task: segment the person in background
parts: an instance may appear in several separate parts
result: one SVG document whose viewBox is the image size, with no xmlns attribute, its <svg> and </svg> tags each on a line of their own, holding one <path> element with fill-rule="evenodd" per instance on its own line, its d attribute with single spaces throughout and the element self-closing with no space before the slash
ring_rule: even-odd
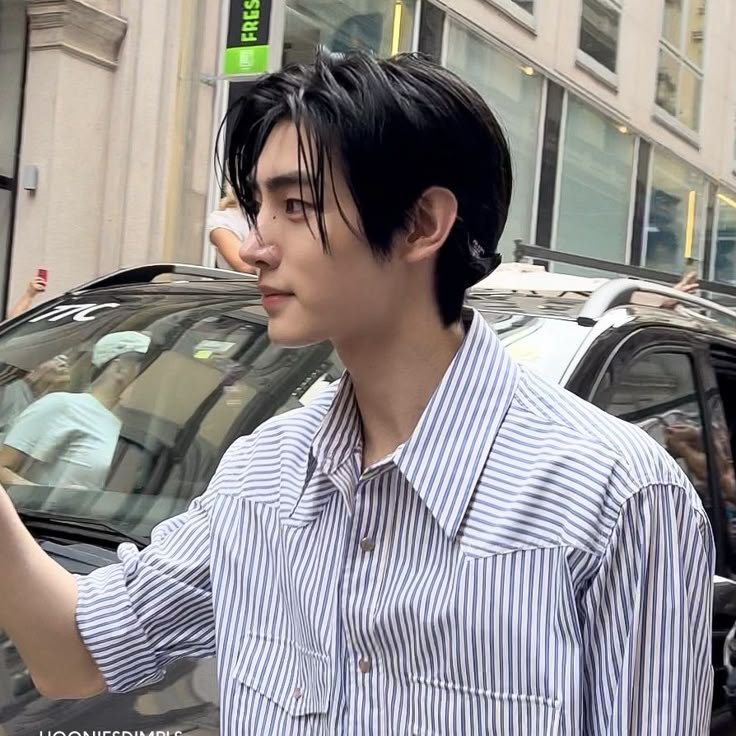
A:
<svg viewBox="0 0 736 736">
<path fill-rule="evenodd" d="M 46 291 L 47 285 L 47 279 L 43 272 L 39 271 L 36 277 L 30 281 L 23 295 L 11 308 L 8 312 L 7 319 L 15 318 L 29 309 L 37 295 Z"/>
<path fill-rule="evenodd" d="M 123 392 L 139 374 L 150 344 L 150 337 L 135 330 L 108 334 L 97 341 L 93 349 L 91 362 L 94 370 L 90 387 L 83 393 L 58 391 L 42 397 L 22 412 L 8 432 L 0 449 L 0 482 L 7 485 L 30 484 L 59 487 L 103 488 L 118 441 L 121 423 L 114 411 Z"/>
<path fill-rule="evenodd" d="M 246 263 L 240 258 L 239 252 L 248 235 L 250 228 L 230 187 L 228 184 L 224 197 L 220 200 L 219 209 L 212 212 L 208 217 L 206 226 L 210 242 L 217 248 L 217 267 L 245 273 L 257 274 L 257 270 Z"/>
<path fill-rule="evenodd" d="M 50 393 L 67 389 L 70 381 L 70 376 L 67 356 L 62 354 L 42 363 L 23 377 L 19 378 L 0 388 L 0 448 L 7 433 L 19 415 L 36 400 Z"/>
</svg>

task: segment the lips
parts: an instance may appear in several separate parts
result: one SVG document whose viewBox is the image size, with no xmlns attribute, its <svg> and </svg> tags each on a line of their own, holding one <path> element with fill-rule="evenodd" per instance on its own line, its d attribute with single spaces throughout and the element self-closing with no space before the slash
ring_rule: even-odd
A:
<svg viewBox="0 0 736 736">
<path fill-rule="evenodd" d="M 275 296 L 291 296 L 292 294 L 283 290 L 276 289 L 271 287 L 259 286 L 259 290 L 261 293 L 263 298 Z"/>
<path fill-rule="evenodd" d="M 260 289 L 262 296 L 262 303 L 265 310 L 270 313 L 273 313 L 280 309 L 293 295 L 291 293 L 269 287 L 261 286 Z"/>
</svg>

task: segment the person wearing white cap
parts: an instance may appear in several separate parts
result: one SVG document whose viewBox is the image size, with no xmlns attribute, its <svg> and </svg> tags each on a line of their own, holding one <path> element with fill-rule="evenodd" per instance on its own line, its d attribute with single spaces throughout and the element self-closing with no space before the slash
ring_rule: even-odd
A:
<svg viewBox="0 0 736 736">
<path fill-rule="evenodd" d="M 112 411 L 126 387 L 137 377 L 150 344 L 150 338 L 141 332 L 125 331 L 108 334 L 97 341 L 92 351 L 91 362 L 94 370 L 90 387 L 86 393 L 56 392 L 45 396 L 32 404 L 17 418 L 0 449 L 0 483 L 5 485 L 34 484 L 55 487 L 78 487 L 98 489 L 103 487 L 116 449 L 121 423 Z"/>
</svg>

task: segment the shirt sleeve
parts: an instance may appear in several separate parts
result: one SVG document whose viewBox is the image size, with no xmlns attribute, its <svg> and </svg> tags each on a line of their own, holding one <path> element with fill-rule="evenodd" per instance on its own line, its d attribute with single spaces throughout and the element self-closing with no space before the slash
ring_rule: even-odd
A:
<svg viewBox="0 0 736 736">
<path fill-rule="evenodd" d="M 39 399 L 31 404 L 18 416 L 4 440 L 4 444 L 26 454 L 38 461 L 47 463 L 58 459 L 62 448 L 73 428 L 68 419 L 65 400 L 62 394 L 50 394 Z"/>
<path fill-rule="evenodd" d="M 238 207 L 231 207 L 224 210 L 216 210 L 210 213 L 207 219 L 206 226 L 207 235 L 210 236 L 213 231 L 220 228 L 225 229 L 233 233 L 236 237 L 242 241 L 246 239 L 249 231 L 247 220 Z"/>
<path fill-rule="evenodd" d="M 201 657 L 215 654 L 215 641 L 209 560 L 211 509 L 215 493 L 213 480 L 207 492 L 192 502 L 186 512 L 161 523 L 153 531 L 150 545 L 140 552 L 133 544 L 121 544 L 118 553 L 121 562 L 97 570 L 86 576 L 76 576 L 78 589 L 76 620 L 81 637 L 104 677 L 109 691 L 124 692 L 161 679 L 168 664 L 182 657 Z"/>
<path fill-rule="evenodd" d="M 583 600 L 584 628 L 584 733 L 594 736 L 612 736 L 622 734 L 684 736 L 707 736 L 709 728 L 713 686 L 711 655 L 712 613 L 712 587 L 715 554 L 711 528 L 693 489 L 664 484 L 645 487 L 625 503 L 593 581 Z"/>
</svg>

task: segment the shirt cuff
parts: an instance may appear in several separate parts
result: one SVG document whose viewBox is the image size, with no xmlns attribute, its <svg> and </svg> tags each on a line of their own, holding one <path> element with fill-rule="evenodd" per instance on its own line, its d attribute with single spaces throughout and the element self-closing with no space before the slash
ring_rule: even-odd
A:
<svg viewBox="0 0 736 736">
<path fill-rule="evenodd" d="M 78 588 L 76 612 L 76 623 L 82 639 L 101 673 L 110 692 L 126 692 L 162 679 L 166 671 L 157 662 L 156 654 L 133 609 L 125 582 L 124 564 L 114 564 L 94 571 L 87 575 L 75 575 Z"/>
</svg>

